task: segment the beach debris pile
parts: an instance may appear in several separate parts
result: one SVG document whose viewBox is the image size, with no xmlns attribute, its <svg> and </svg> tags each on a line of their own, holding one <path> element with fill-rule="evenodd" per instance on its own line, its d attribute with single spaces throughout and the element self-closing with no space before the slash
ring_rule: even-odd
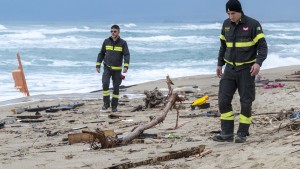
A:
<svg viewBox="0 0 300 169">
<path fill-rule="evenodd" d="M 287 129 L 285 130 L 290 131 L 299 135 L 300 135 L 300 111 L 293 108 L 292 108 L 288 110 L 282 110 L 279 112 L 275 112 L 260 114 L 254 114 L 253 117 L 253 124 L 256 125 L 261 126 L 261 125 L 266 127 L 267 126 L 278 126 L 271 132 L 272 134 L 278 132 L 283 129 Z"/>
<path fill-rule="evenodd" d="M 155 107 L 160 105 L 161 106 L 165 104 L 166 98 L 161 91 L 160 91 L 156 88 L 152 91 L 145 90 L 144 93 L 146 97 L 142 100 L 145 102 L 145 108 L 155 108 Z"/>
</svg>

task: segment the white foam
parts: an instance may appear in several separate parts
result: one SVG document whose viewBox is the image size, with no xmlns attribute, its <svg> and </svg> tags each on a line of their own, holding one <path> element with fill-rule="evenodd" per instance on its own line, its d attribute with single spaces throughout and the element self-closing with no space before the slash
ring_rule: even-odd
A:
<svg viewBox="0 0 300 169">
<path fill-rule="evenodd" d="M 136 27 L 137 25 L 133 23 L 128 23 L 130 24 L 120 24 L 123 25 L 128 28 Z"/>
<path fill-rule="evenodd" d="M 12 34 L 8 34 L 0 35 L 0 37 L 1 41 L 7 39 L 5 40 L 10 39 L 45 39 L 46 37 L 45 35 L 39 32 L 32 31 L 30 32 L 22 33 Z"/>
<path fill-rule="evenodd" d="M 280 39 L 295 40 L 300 40 L 300 36 L 291 35 L 285 34 L 281 34 L 283 33 L 279 34 L 272 34 L 267 36 L 268 40 L 269 38 L 272 39 Z"/>
<path fill-rule="evenodd" d="M 198 36 L 174 36 L 166 35 L 163 35 L 159 36 L 141 37 L 127 37 L 126 39 L 127 41 L 140 42 L 162 42 L 179 43 L 183 42 L 190 43 L 210 43 L 216 41 L 218 41 L 218 39 L 214 37 Z"/>
<path fill-rule="evenodd" d="M 6 30 L 7 28 L 3 25 L 0 24 L 0 30 Z"/>
<path fill-rule="evenodd" d="M 280 67 L 294 65 L 300 65 L 300 58 L 290 57 L 283 57 L 275 53 L 270 53 L 265 61 L 264 60 L 263 67 L 261 68 L 266 69 Z"/>
<path fill-rule="evenodd" d="M 212 24 L 189 24 L 181 25 L 177 25 L 171 26 L 173 25 L 163 26 L 155 26 L 151 27 L 151 28 L 167 30 L 220 30 L 222 28 L 222 24 L 220 23 L 214 23 Z"/>
</svg>

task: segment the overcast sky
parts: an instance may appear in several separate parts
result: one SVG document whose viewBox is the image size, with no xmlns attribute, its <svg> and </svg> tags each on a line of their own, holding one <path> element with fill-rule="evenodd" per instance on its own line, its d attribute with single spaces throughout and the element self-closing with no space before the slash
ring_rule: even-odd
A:
<svg viewBox="0 0 300 169">
<path fill-rule="evenodd" d="M 145 22 L 149 21 L 154 22 L 172 21 L 173 22 L 177 21 L 182 22 L 205 21 L 209 22 L 222 21 L 226 17 L 225 8 L 226 0 L 0 0 L 0 25 L 2 21 L 108 21 L 112 22 L 116 21 L 131 22 Z M 245 14 L 262 21 L 300 21 L 300 10 L 298 9 L 300 5 L 300 0 L 240 0 L 242 4 Z"/>
</svg>

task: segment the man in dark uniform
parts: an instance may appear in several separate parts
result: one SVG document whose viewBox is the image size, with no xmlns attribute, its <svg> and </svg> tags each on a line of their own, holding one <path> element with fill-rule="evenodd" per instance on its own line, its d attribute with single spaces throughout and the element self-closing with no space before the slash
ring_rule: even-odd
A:
<svg viewBox="0 0 300 169">
<path fill-rule="evenodd" d="M 117 25 L 113 25 L 111 28 L 111 37 L 104 40 L 102 47 L 97 59 L 96 68 L 97 72 L 100 73 L 100 69 L 102 62 L 104 66 L 104 72 L 102 77 L 103 91 L 103 98 L 104 104 L 101 110 L 107 110 L 110 106 L 110 102 L 111 102 L 112 113 L 117 111 L 119 93 L 119 87 L 122 81 L 122 76 L 121 74 L 123 62 L 124 61 L 123 73 L 126 73 L 128 70 L 130 55 L 127 44 L 127 42 L 120 38 L 119 33 L 120 35 L 120 27 Z M 113 84 L 113 89 L 112 100 L 110 101 L 110 92 L 109 90 L 110 78 L 112 78 Z"/>
<path fill-rule="evenodd" d="M 221 42 L 221 46 L 219 51 L 218 64 L 216 71 L 217 75 L 221 78 L 219 90 L 219 109 L 221 113 L 221 133 L 213 137 L 213 140 L 222 142 L 227 141 L 233 142 L 234 138 L 234 114 L 231 103 L 233 98 L 233 96 L 237 89 L 240 96 L 240 100 L 241 110 L 239 116 L 239 126 L 235 140 L 236 143 L 242 143 L 246 141 L 246 137 L 249 136 L 249 129 L 252 119 L 251 113 L 252 111 L 252 103 L 255 99 L 255 77 L 259 72 L 263 62 L 266 59 L 268 50 L 266 41 L 261 26 L 259 22 L 243 14 L 241 3 L 237 0 L 229 0 L 226 5 L 226 11 L 229 17 L 229 18 L 224 21 L 220 38 Z M 222 66 L 226 64 L 223 75 L 222 73 Z"/>
</svg>

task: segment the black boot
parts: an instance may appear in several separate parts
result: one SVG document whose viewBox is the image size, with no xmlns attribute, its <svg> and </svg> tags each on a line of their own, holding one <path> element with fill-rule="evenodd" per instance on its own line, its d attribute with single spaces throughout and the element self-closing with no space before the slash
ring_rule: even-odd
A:
<svg viewBox="0 0 300 169">
<path fill-rule="evenodd" d="M 248 135 L 249 137 L 249 130 L 250 124 L 246 124 L 240 123 L 239 128 L 237 132 L 237 136 L 235 138 L 235 143 L 242 143 L 246 142 L 247 138 Z"/>
<path fill-rule="evenodd" d="M 222 131 L 221 133 L 214 136 L 213 139 L 214 141 L 223 142 L 233 142 L 233 138 L 234 134 L 233 136 L 234 128 L 234 121 L 232 120 L 221 120 L 221 127 Z"/>
<path fill-rule="evenodd" d="M 103 99 L 104 105 L 102 106 L 102 110 L 107 110 L 110 106 L 110 97 L 108 96 L 104 96 Z"/>
<path fill-rule="evenodd" d="M 117 109 L 118 103 L 118 99 L 116 98 L 112 98 L 111 107 L 112 105 L 112 112 L 117 112 L 118 110 Z"/>
</svg>

